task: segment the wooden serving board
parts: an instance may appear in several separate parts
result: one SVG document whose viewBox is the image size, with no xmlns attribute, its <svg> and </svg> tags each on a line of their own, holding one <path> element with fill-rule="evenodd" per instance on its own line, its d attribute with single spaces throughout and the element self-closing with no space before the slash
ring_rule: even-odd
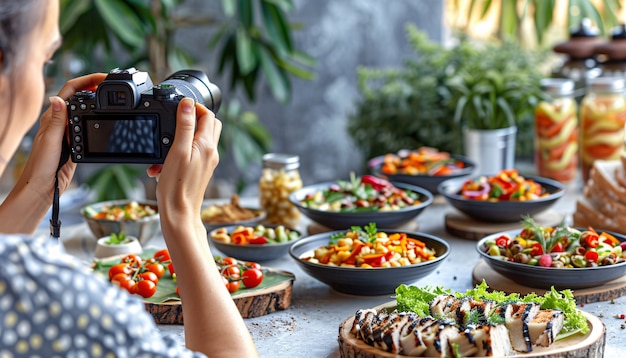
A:
<svg viewBox="0 0 626 358">
<path fill-rule="evenodd" d="M 458 211 L 452 211 L 445 214 L 445 228 L 448 233 L 457 237 L 465 239 L 478 241 L 488 235 L 504 231 L 521 228 L 520 222 L 494 223 L 476 220 Z M 542 227 L 553 226 L 558 226 L 564 219 L 564 215 L 550 209 L 532 216 L 536 223 Z"/>
<path fill-rule="evenodd" d="M 585 312 L 581 312 L 586 316 L 590 329 L 588 333 L 584 335 L 578 334 L 565 339 L 554 342 L 550 347 L 536 347 L 531 353 L 518 353 L 514 356 L 526 357 L 603 357 L 604 353 L 605 340 L 606 332 L 605 327 L 601 320 L 595 316 Z M 354 320 L 354 315 L 343 322 L 339 329 L 338 343 L 341 357 L 360 358 L 397 358 L 406 356 L 388 352 L 375 348 L 356 338 L 350 331 Z M 394 308 L 397 302 L 393 301 L 373 308 L 378 310 Z"/>
<path fill-rule="evenodd" d="M 295 279 L 294 275 L 285 271 L 280 271 L 281 274 L 287 275 L 291 275 L 293 279 L 285 281 L 273 286 L 256 291 L 248 292 L 232 295 L 232 297 L 240 313 L 243 318 L 250 318 L 262 316 L 276 311 L 286 309 L 290 306 L 292 293 L 293 283 Z M 184 322 L 182 305 L 180 301 L 168 301 L 163 303 L 155 303 L 145 302 L 146 310 L 154 317 L 156 324 L 173 324 L 182 325 Z"/>
<path fill-rule="evenodd" d="M 490 289 L 511 293 L 527 294 L 533 292 L 542 295 L 547 291 L 545 289 L 523 286 L 493 270 L 483 259 L 474 268 L 472 274 L 473 284 L 480 284 L 484 278 Z M 578 304 L 585 303 L 590 303 L 606 301 L 620 297 L 626 294 L 626 275 L 620 278 L 601 285 L 596 287 L 571 290 Z"/>
<path fill-rule="evenodd" d="M 287 309 L 291 303 L 292 291 L 295 275 L 291 272 L 264 267 L 265 280 L 257 288 L 243 288 L 231 295 L 240 313 L 243 318 L 251 318 L 265 315 L 280 310 Z M 174 294 L 176 285 L 172 278 L 169 275 L 162 277 L 157 287 L 157 291 L 153 297 L 144 300 L 146 310 L 154 317 L 156 324 L 183 324 L 183 312 L 182 305 L 179 299 L 174 299 L 170 297 L 178 297 Z M 109 267 L 117 262 L 122 256 L 117 256 L 94 261 L 92 268 L 96 275 L 100 275 L 106 280 Z M 149 258 L 154 254 L 153 249 L 147 249 L 140 256 L 145 259 L 146 254 Z"/>
</svg>

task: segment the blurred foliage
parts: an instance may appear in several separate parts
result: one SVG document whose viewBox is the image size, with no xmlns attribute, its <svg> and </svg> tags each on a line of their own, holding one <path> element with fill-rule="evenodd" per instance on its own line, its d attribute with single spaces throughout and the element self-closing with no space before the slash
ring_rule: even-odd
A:
<svg viewBox="0 0 626 358">
<path fill-rule="evenodd" d="M 488 0 L 470 0 L 465 13 L 460 16 L 464 21 L 464 26 L 458 30 L 464 31 L 477 22 L 483 20 L 492 12 L 496 12 L 496 18 L 495 35 L 502 40 L 512 38 L 517 39 L 520 44 L 526 43 L 529 37 L 540 45 L 544 45 L 547 37 L 553 26 L 557 25 L 557 17 L 561 16 L 566 20 L 562 22 L 566 31 L 579 25 L 584 18 L 590 19 L 599 30 L 601 35 L 608 34 L 613 27 L 617 26 L 620 22 L 617 15 L 622 9 L 622 2 L 618 0 L 502 0 L 498 1 Z M 455 11 L 461 11 L 463 5 L 468 4 L 467 0 L 451 0 L 450 4 Z M 528 19 L 533 24 L 530 28 L 523 25 Z"/>
<path fill-rule="evenodd" d="M 64 39 L 63 46 L 57 54 L 56 77 L 64 80 L 84 73 L 105 72 L 115 67 L 147 69 L 156 84 L 173 72 L 185 68 L 193 68 L 197 60 L 173 40 L 177 30 L 192 26 L 205 33 L 207 52 L 219 49 L 213 73 L 224 74 L 230 78 L 230 88 L 234 91 L 241 86 L 249 101 L 255 102 L 257 91 L 267 87 L 277 101 L 283 104 L 290 102 L 292 91 L 290 80 L 292 76 L 309 79 L 314 75 L 311 69 L 316 64 L 313 59 L 295 47 L 291 35 L 300 25 L 288 22 L 286 14 L 294 9 L 292 0 L 213 0 L 222 13 L 202 12 L 182 13 L 178 11 L 185 0 L 61 0 L 60 26 Z M 219 144 L 221 153 L 230 152 L 238 170 L 243 171 L 252 163 L 260 163 L 262 154 L 268 151 L 271 145 L 271 136 L 254 113 L 244 110 L 239 102 L 224 102 L 218 115 L 224 124 L 224 134 Z M 109 170 L 132 175 L 127 168 L 116 168 Z M 124 186 L 134 181 L 123 180 L 110 186 Z M 121 177 L 115 173 L 106 175 L 110 180 L 117 180 Z M 99 171 L 96 175 L 105 175 Z"/>
<path fill-rule="evenodd" d="M 450 48 L 431 41 L 413 25 L 406 25 L 407 37 L 416 55 L 405 61 L 404 67 L 391 69 L 358 68 L 359 88 L 363 98 L 356 104 L 356 111 L 348 118 L 348 131 L 365 157 L 369 158 L 405 148 L 410 149 L 427 146 L 454 153 L 463 153 L 462 127 L 455 115 L 459 99 L 467 88 L 466 95 L 474 93 L 473 97 L 482 100 L 474 91 L 486 88 L 498 98 L 484 100 L 493 103 L 506 101 L 515 118 L 515 123 L 518 127 L 518 157 L 528 157 L 532 155 L 533 138 L 532 95 L 522 99 L 527 90 L 537 93 L 542 72 L 538 69 L 543 58 L 540 54 L 523 50 L 513 43 L 487 44 L 478 44 L 465 37 L 460 37 L 458 45 Z M 523 79 L 525 89 L 518 89 L 507 81 Z M 494 127 L 500 126 L 499 120 L 493 119 L 495 123 L 489 126 Z M 491 90 L 492 84 L 496 84 L 498 88 Z"/>
</svg>

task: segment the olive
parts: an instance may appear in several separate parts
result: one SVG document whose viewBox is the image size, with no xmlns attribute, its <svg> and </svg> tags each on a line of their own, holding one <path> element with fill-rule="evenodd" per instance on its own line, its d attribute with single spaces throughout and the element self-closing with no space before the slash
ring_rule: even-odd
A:
<svg viewBox="0 0 626 358">
<path fill-rule="evenodd" d="M 524 253 L 520 252 L 516 253 L 514 256 L 515 263 L 516 262 L 524 264 L 528 264 L 530 260 L 530 256 Z"/>
<path fill-rule="evenodd" d="M 561 261 L 559 260 L 553 260 L 551 266 L 552 267 L 558 268 L 562 268 L 566 265 Z"/>
<path fill-rule="evenodd" d="M 510 250 L 513 255 L 517 255 L 516 254 L 521 252 L 524 249 L 522 245 L 518 243 L 517 243 L 510 246 Z"/>
</svg>

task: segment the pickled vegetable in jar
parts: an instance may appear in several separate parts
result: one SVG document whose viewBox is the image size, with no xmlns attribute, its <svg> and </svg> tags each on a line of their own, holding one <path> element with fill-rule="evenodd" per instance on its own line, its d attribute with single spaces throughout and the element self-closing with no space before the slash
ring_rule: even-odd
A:
<svg viewBox="0 0 626 358">
<path fill-rule="evenodd" d="M 299 167 L 299 157 L 295 155 L 273 153 L 269 153 L 263 156 L 263 167 L 261 176 L 259 180 L 259 192 L 260 204 L 267 214 L 266 220 L 270 223 L 284 225 L 290 227 L 297 227 L 300 217 L 300 212 L 289 200 L 289 195 L 302 187 L 302 183 L 298 169 Z"/>
<path fill-rule="evenodd" d="M 626 123 L 626 98 L 624 94 L 626 83 L 623 78 L 609 77 L 590 79 L 588 92 L 581 102 L 581 135 L 580 150 L 583 179 L 586 183 L 591 168 L 595 160 L 618 160 L 624 149 L 624 127 Z"/>
<path fill-rule="evenodd" d="M 571 182 L 576 176 L 578 168 L 578 128 L 577 105 L 574 98 L 574 81 L 567 79 L 548 78 L 541 81 L 541 87 L 546 95 L 546 99 L 538 103 L 535 109 L 535 165 L 540 176 L 550 178 L 564 183 Z"/>
</svg>

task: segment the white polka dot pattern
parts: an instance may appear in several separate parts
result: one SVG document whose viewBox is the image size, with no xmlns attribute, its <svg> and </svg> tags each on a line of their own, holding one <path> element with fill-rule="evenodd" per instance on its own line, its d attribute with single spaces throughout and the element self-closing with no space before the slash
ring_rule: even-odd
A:
<svg viewBox="0 0 626 358">
<path fill-rule="evenodd" d="M 171 337 L 162 337 L 152 318 L 146 311 L 141 300 L 91 274 L 87 269 L 58 250 L 58 244 L 50 239 L 35 239 L 14 235 L 0 235 L 0 262 L 4 263 L 0 274 L 0 357 L 205 357 L 201 354 L 188 351 Z"/>
</svg>

